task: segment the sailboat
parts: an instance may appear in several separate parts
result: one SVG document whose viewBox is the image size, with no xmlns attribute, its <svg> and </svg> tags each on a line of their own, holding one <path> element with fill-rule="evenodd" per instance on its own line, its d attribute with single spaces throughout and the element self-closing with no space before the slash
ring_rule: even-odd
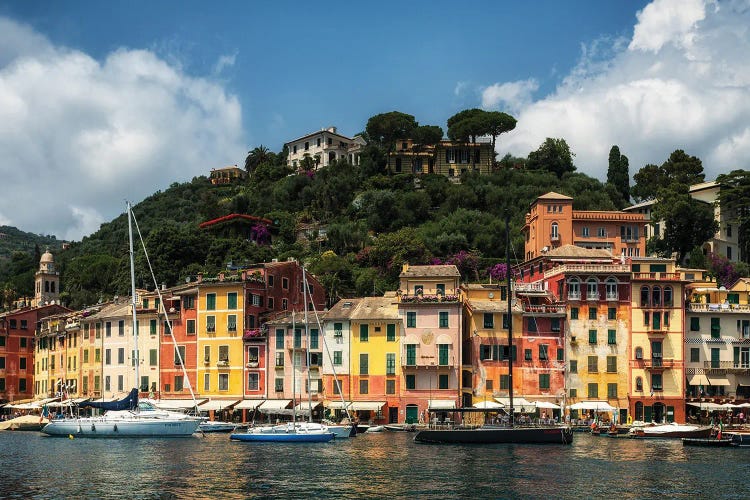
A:
<svg viewBox="0 0 750 500">
<path fill-rule="evenodd" d="M 269 426 L 253 427 L 244 432 L 230 433 L 230 440 L 253 442 L 273 442 L 296 443 L 328 442 L 336 436 L 329 430 L 327 426 L 316 422 L 312 422 L 312 412 L 309 411 L 309 421 L 296 421 L 296 415 L 297 411 L 295 398 L 296 394 L 296 364 L 292 354 L 292 421 L 284 424 Z M 303 269 L 303 304 L 305 304 L 305 326 L 308 346 L 309 348 L 309 327 L 307 307 L 307 300 L 308 288 L 304 268 Z M 308 378 L 308 387 L 310 387 L 309 380 L 310 352 L 308 347 L 307 354 Z M 294 331 L 294 311 L 292 311 L 292 331 Z M 308 403 L 311 407 L 310 393 L 308 390 Z"/>
<path fill-rule="evenodd" d="M 137 388 L 133 388 L 126 398 L 111 402 L 95 402 L 89 401 L 79 404 L 78 409 L 89 407 L 106 411 L 102 416 L 84 417 L 74 417 L 51 420 L 41 431 L 52 436 L 115 438 L 122 437 L 177 437 L 190 436 L 197 430 L 201 419 L 182 413 L 168 411 L 157 408 L 149 402 L 139 400 Z M 140 380 L 139 368 L 140 362 L 138 344 L 138 331 L 136 327 L 136 299 L 132 221 L 134 216 L 129 201 L 127 205 L 128 220 L 132 307 L 132 322 L 133 326 L 135 379 L 136 383 Z M 184 364 L 177 350 L 180 362 L 184 370 Z M 160 304 L 164 303 L 159 292 Z M 169 326 L 171 335 L 171 324 Z"/>
<path fill-rule="evenodd" d="M 508 356 L 509 396 L 508 421 L 507 425 L 486 424 L 476 427 L 462 427 L 442 428 L 432 427 L 419 431 L 414 438 L 414 442 L 429 443 L 457 443 L 487 444 L 506 443 L 529 444 L 572 444 L 573 435 L 571 427 L 562 425 L 537 427 L 533 426 L 516 426 L 514 422 L 513 391 L 513 355 Z M 508 330 L 508 341 L 509 351 L 512 352 L 513 341 L 512 330 L 512 295 L 511 282 L 509 217 L 506 212 L 506 267 Z M 471 412 L 487 412 L 487 408 L 461 408 L 453 411 L 462 415 Z"/>
</svg>

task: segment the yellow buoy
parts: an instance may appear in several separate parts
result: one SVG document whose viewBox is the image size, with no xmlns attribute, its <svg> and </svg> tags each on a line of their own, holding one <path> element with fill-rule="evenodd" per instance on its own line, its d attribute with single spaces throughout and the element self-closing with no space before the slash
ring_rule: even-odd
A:
<svg viewBox="0 0 750 500">
<path fill-rule="evenodd" d="M 72 434 L 68 434 L 70 435 L 68 436 L 70 440 L 74 439 L 74 436 Z"/>
</svg>

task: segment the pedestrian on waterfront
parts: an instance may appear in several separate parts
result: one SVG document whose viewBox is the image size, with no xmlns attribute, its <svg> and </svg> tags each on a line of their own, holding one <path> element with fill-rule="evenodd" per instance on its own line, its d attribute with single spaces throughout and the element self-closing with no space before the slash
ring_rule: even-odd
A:
<svg viewBox="0 0 750 500">
<path fill-rule="evenodd" d="M 743 425 L 745 424 L 745 416 L 743 411 L 741 411 L 738 416 L 739 423 Z"/>
</svg>

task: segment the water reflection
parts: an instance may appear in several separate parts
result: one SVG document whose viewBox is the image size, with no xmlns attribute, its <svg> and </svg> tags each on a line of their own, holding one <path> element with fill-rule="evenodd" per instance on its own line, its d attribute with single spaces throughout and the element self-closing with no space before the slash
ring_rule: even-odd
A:
<svg viewBox="0 0 750 500">
<path fill-rule="evenodd" d="M 448 446 L 413 444 L 411 433 L 380 433 L 324 444 L 295 445 L 230 442 L 227 436 L 218 434 L 184 439 L 100 440 L 48 438 L 36 433 L 0 432 L 0 498 L 209 498 L 299 498 L 402 497 L 439 498 L 454 497 L 557 498 L 613 496 L 625 498 L 704 496 L 730 498 L 747 497 L 748 450 L 684 448 L 679 440 L 638 440 L 576 435 L 573 446 L 494 445 L 490 446 Z"/>
</svg>

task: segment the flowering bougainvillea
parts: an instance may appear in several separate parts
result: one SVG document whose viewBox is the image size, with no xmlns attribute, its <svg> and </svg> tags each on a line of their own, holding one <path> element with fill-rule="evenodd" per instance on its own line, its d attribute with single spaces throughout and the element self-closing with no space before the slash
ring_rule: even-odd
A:
<svg viewBox="0 0 750 500">
<path fill-rule="evenodd" d="M 709 256 L 709 262 L 710 270 L 715 277 L 719 286 L 723 286 L 727 288 L 731 287 L 739 279 L 740 275 L 729 260 L 722 256 L 712 253 Z"/>
</svg>

